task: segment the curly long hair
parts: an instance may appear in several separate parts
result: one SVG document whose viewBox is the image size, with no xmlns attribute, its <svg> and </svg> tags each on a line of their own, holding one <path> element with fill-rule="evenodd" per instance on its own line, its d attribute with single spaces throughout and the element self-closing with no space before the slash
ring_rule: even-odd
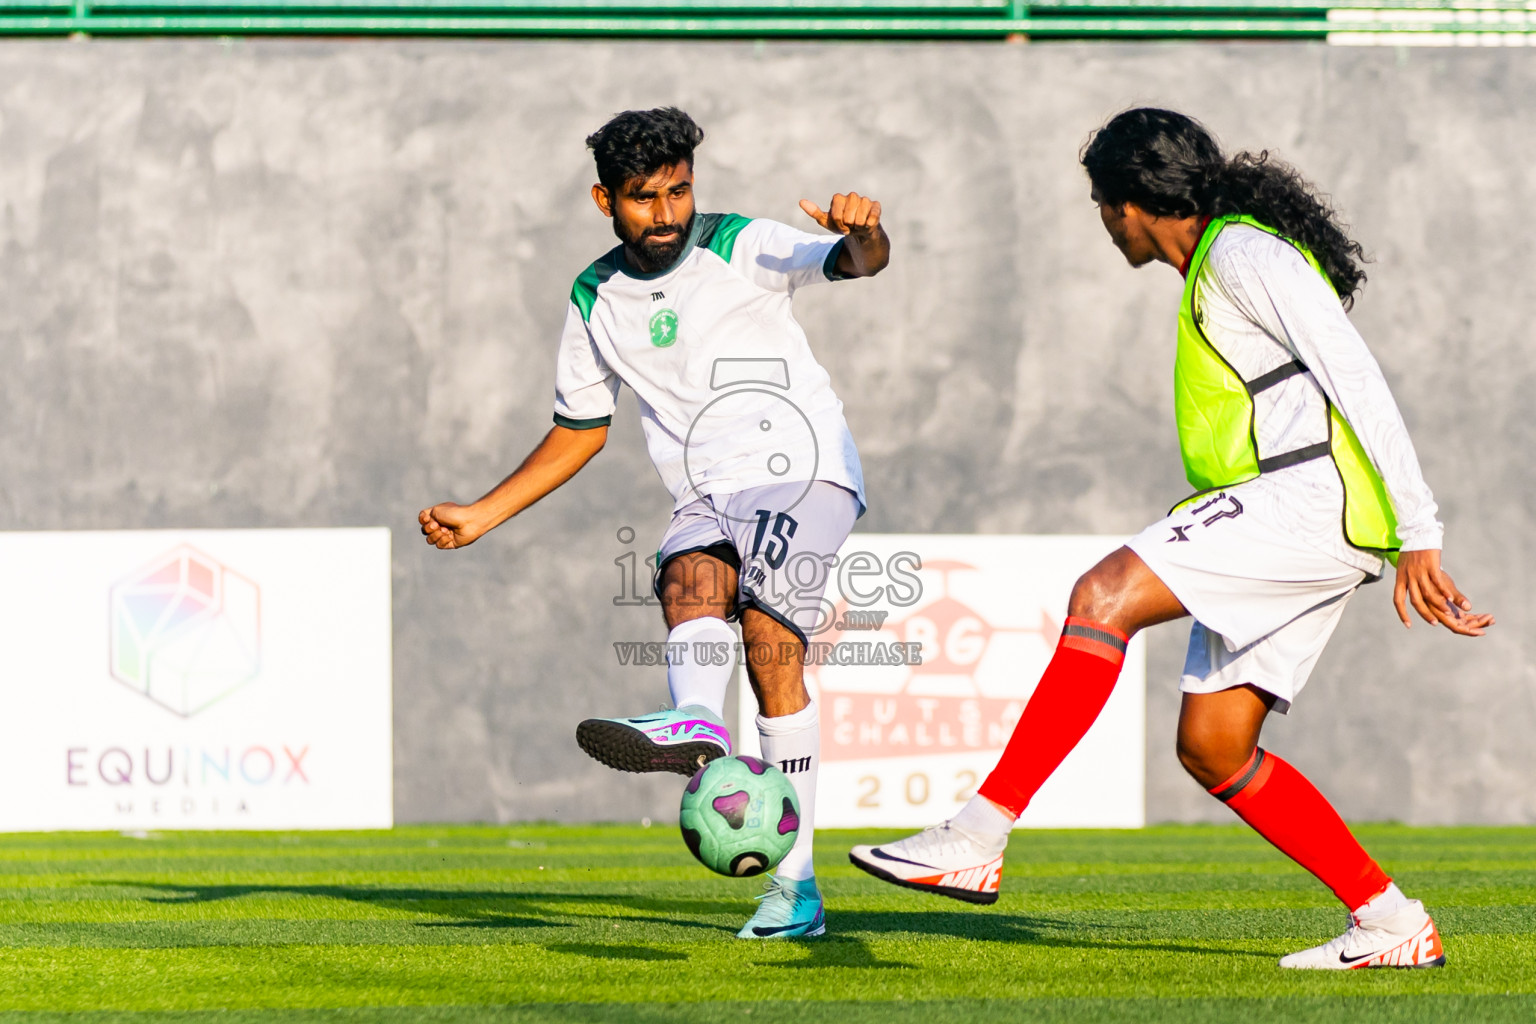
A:
<svg viewBox="0 0 1536 1024">
<path fill-rule="evenodd" d="M 1349 237 L 1328 197 L 1287 164 L 1265 151 L 1239 153 L 1227 159 L 1213 135 L 1197 120 L 1177 112 L 1155 108 L 1134 108 L 1119 113 L 1089 137 L 1079 158 L 1101 200 L 1117 207 L 1130 201 L 1155 216 L 1178 217 L 1248 215 L 1312 252 L 1347 309 L 1367 278 L 1362 265 L 1367 259 L 1361 245 Z"/>
</svg>

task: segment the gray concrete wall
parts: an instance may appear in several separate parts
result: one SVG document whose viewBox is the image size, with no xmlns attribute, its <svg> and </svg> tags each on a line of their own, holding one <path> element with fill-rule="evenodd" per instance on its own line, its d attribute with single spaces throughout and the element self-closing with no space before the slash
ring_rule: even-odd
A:
<svg viewBox="0 0 1536 1024">
<path fill-rule="evenodd" d="M 1397 392 L 1448 525 L 1448 562 L 1465 589 L 1502 621 L 1477 643 L 1395 623 L 1386 585 L 1362 593 L 1290 718 L 1271 726 L 1270 743 L 1312 775 L 1350 816 L 1428 822 L 1536 821 L 1536 663 L 1529 642 L 1536 349 L 1527 340 L 1536 299 L 1530 244 L 1536 63 L 1524 51 L 1349 50 L 1312 46 L 761 45 L 713 43 L 151 41 L 0 43 L 0 370 L 0 528 L 388 525 L 395 530 L 396 793 L 399 819 L 632 818 L 675 814 L 674 782 L 614 776 L 584 758 L 570 739 L 577 718 L 647 709 L 665 698 L 662 670 L 618 669 L 610 641 L 662 637 L 655 610 L 614 608 L 618 555 L 653 544 L 670 506 L 643 453 L 632 400 L 622 406 L 608 450 L 566 489 L 464 553 L 433 552 L 414 535 L 415 510 L 435 500 L 474 498 L 515 464 L 548 427 L 554 347 L 571 278 L 612 239 L 590 204 L 583 136 L 619 108 L 678 102 L 709 130 L 698 164 L 702 206 L 797 221 L 796 200 L 854 188 L 883 199 L 897 257 L 879 280 L 805 292 L 798 311 L 846 403 L 870 483 L 865 531 L 1133 532 L 1183 493 L 1167 386 L 1179 279 L 1166 267 L 1130 272 L 1103 237 L 1074 156 L 1087 131 L 1122 106 L 1157 101 L 1200 115 L 1234 147 L 1271 146 L 1331 189 L 1377 260 L 1355 316 Z M 1170 751 L 1184 628 L 1166 625 L 1150 641 L 1148 800 L 1152 820 L 1226 818 L 1178 769 Z"/>
</svg>

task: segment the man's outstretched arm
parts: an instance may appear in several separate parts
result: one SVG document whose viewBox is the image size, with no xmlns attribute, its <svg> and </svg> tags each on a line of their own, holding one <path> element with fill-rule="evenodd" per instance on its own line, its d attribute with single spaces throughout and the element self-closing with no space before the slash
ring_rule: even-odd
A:
<svg viewBox="0 0 1536 1024">
<path fill-rule="evenodd" d="M 1436 506 L 1400 412 L 1383 373 L 1328 283 L 1290 245 L 1265 241 L 1255 256 L 1233 256 L 1216 265 L 1222 285 L 1254 322 L 1293 351 L 1354 430 L 1368 457 L 1381 475 L 1396 513 L 1403 549 L 1398 556 L 1394 603 L 1404 626 L 1410 626 L 1409 605 L 1430 625 L 1442 625 L 1460 635 L 1479 636 L 1496 621 L 1490 613 L 1472 613 L 1472 604 L 1440 565 L 1443 533 Z"/>
<path fill-rule="evenodd" d="M 854 193 L 834 195 L 827 212 L 808 200 L 801 200 L 799 206 L 823 228 L 844 235 L 844 244 L 835 265 L 836 272 L 845 277 L 868 277 L 877 274 L 888 265 L 890 256 L 889 239 L 880 223 L 881 203 Z"/>
<path fill-rule="evenodd" d="M 605 445 L 608 426 L 578 430 L 556 425 L 515 471 L 479 500 L 469 505 L 446 502 L 421 511 L 418 518 L 427 541 L 440 549 L 463 548 L 567 482 Z"/>
</svg>

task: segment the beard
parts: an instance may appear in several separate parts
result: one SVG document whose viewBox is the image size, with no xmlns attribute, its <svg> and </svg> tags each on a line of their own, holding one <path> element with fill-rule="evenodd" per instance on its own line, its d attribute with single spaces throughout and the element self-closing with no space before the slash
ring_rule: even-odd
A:
<svg viewBox="0 0 1536 1024">
<path fill-rule="evenodd" d="M 676 262 L 688 243 L 694 222 L 695 213 L 684 223 L 676 225 L 653 225 L 634 235 L 627 233 L 618 218 L 613 219 L 614 232 L 628 250 L 639 255 L 644 265 L 640 269 L 651 272 L 669 267 Z M 653 236 L 669 233 L 676 231 L 676 238 L 668 242 L 656 242 Z"/>
</svg>

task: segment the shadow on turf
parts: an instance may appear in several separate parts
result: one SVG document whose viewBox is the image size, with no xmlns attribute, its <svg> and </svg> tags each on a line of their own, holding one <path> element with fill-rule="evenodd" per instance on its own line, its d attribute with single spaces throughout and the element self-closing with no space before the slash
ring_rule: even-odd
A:
<svg viewBox="0 0 1536 1024">
<path fill-rule="evenodd" d="M 842 911 L 828 916 L 832 930 L 827 941 L 813 940 L 804 943 L 813 955 L 805 960 L 771 965 L 791 969 L 833 966 L 905 967 L 909 965 L 879 960 L 866 948 L 859 950 L 863 935 L 940 935 L 988 942 L 1015 943 L 1068 949 L 1131 950 L 1208 955 L 1273 958 L 1270 952 L 1246 950 L 1214 950 L 1208 947 L 1115 938 L 1091 939 L 1069 933 L 1092 929 L 1125 933 L 1109 925 L 986 911 L 918 910 L 908 911 Z"/>
<path fill-rule="evenodd" d="M 453 920 L 415 922 L 423 928 L 568 928 L 575 922 L 555 918 L 568 917 L 642 923 L 653 922 L 678 927 L 720 931 L 725 927 L 679 915 L 730 915 L 741 911 L 741 901 L 644 897 L 631 894 L 602 895 L 542 892 L 523 892 L 329 885 L 183 885 L 128 880 L 99 882 L 98 884 L 153 891 L 144 898 L 149 902 L 175 904 L 209 903 L 257 895 L 337 899 L 411 913 L 435 915 Z M 619 904 L 628 911 L 623 914 L 584 914 L 575 908 Z"/>
<path fill-rule="evenodd" d="M 655 961 L 676 961 L 689 959 L 687 954 L 641 946 L 625 945 L 609 945 L 593 943 L 553 943 L 543 947 L 549 951 L 603 959 Z"/>
<path fill-rule="evenodd" d="M 575 927 L 571 917 L 629 923 L 652 923 L 733 935 L 737 927 L 693 919 L 693 915 L 734 917 L 744 909 L 740 900 L 690 899 L 613 894 L 489 891 L 330 885 L 174 885 L 131 881 L 98 883 L 154 891 L 145 897 L 150 902 L 182 904 L 217 902 L 259 894 L 338 899 L 417 914 L 429 914 L 449 920 L 415 922 L 422 928 L 522 929 Z M 810 940 L 804 944 L 813 951 L 809 959 L 773 965 L 793 969 L 823 966 L 898 968 L 909 965 L 880 959 L 863 944 L 863 935 L 939 935 L 984 941 L 1066 948 L 1132 950 L 1270 958 L 1272 953 L 1246 950 L 1215 950 L 1205 947 L 1115 938 L 1089 939 L 1077 934 L 1086 929 L 1113 930 L 1110 925 L 978 910 L 924 909 L 919 900 L 910 911 L 835 911 L 830 915 L 832 930 L 828 941 Z M 625 914 L 593 914 L 576 908 L 622 904 Z M 563 952 L 618 948 L 601 945 L 567 944 L 548 947 Z M 616 952 L 613 957 L 644 958 Z"/>
</svg>

